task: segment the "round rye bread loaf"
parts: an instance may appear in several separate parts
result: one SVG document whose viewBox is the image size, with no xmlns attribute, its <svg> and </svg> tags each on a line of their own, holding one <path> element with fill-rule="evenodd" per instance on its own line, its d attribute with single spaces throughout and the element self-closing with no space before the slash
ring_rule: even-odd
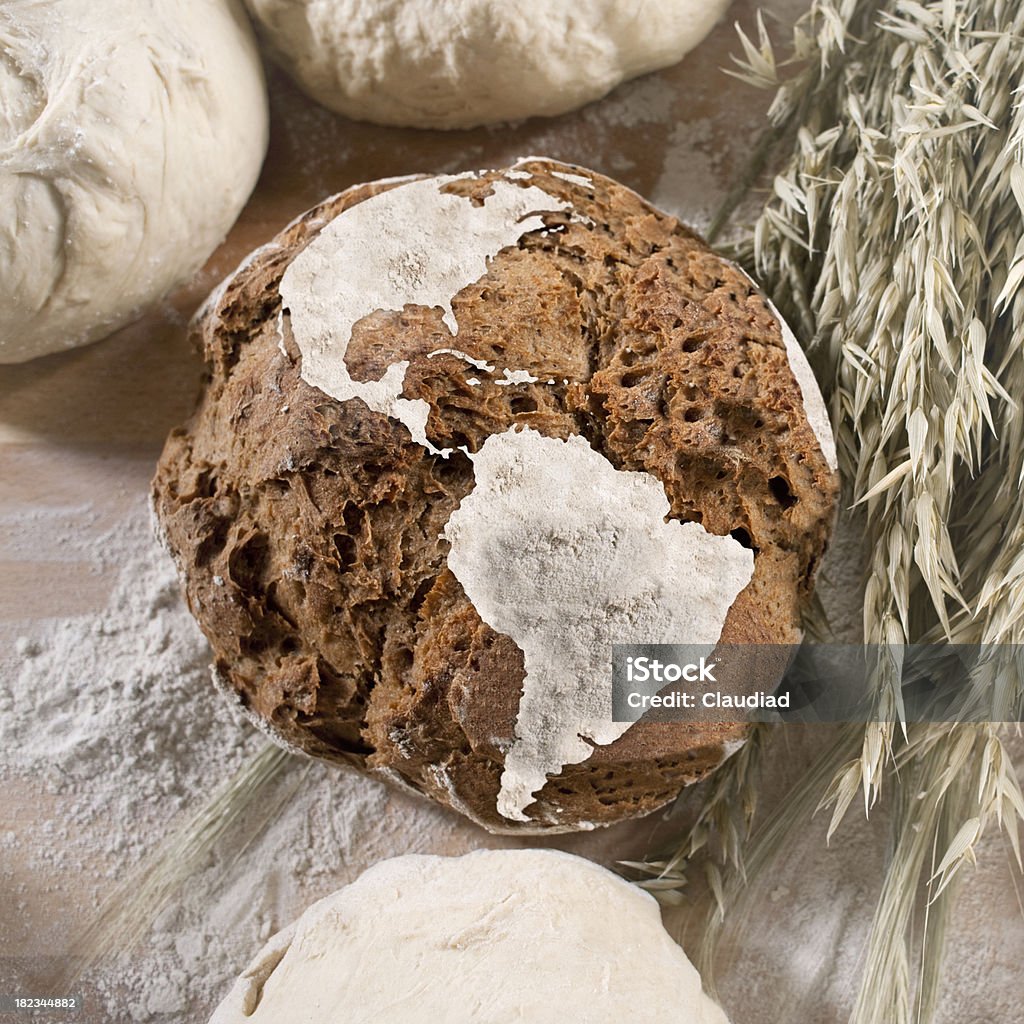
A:
<svg viewBox="0 0 1024 1024">
<path fill-rule="evenodd" d="M 356 186 L 321 203 L 256 252 L 212 295 L 192 325 L 207 362 L 206 387 L 191 421 L 170 434 L 154 480 L 155 509 L 194 613 L 213 648 L 217 683 L 280 743 L 408 784 L 494 831 L 544 832 L 588 828 L 651 812 L 720 764 L 746 736 L 740 723 L 612 722 L 608 681 L 613 643 L 794 644 L 832 525 L 837 494 L 834 446 L 821 396 L 797 341 L 750 279 L 674 219 L 602 175 L 546 159 L 526 159 L 505 170 L 391 180 Z M 763 675 L 749 680 L 750 691 L 776 685 Z"/>
</svg>

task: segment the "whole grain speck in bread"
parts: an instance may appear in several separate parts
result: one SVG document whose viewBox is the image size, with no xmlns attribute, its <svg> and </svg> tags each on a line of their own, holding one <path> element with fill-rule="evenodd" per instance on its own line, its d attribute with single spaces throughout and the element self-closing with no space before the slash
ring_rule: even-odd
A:
<svg viewBox="0 0 1024 1024">
<path fill-rule="evenodd" d="M 799 348 L 751 280 L 676 221 L 606 177 L 548 160 L 532 159 L 500 171 L 359 185 L 311 210 L 245 263 L 209 301 L 192 328 L 208 363 L 208 382 L 193 419 L 169 437 L 154 483 L 155 508 L 184 579 L 189 602 L 214 649 L 216 678 L 275 737 L 309 753 L 396 777 L 496 830 L 570 830 L 653 811 L 717 765 L 745 734 L 741 725 L 690 726 L 647 722 L 613 726 L 587 673 L 617 641 L 795 643 L 833 520 L 836 492 L 834 450 L 823 405 Z"/>
</svg>

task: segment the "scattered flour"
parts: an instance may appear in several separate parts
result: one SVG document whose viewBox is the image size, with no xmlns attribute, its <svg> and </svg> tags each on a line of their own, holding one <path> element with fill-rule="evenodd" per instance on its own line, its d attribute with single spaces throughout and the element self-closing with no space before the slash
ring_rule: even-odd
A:
<svg viewBox="0 0 1024 1024">
<path fill-rule="evenodd" d="M 6 550 L 25 548 L 39 527 L 69 537 L 64 556 L 114 583 L 102 612 L 21 624 L 13 643 L 4 647 L 0 664 L 0 783 L 27 811 L 11 830 L 0 829 L 0 891 L 17 905 L 16 924 L 0 942 L 0 993 L 57 975 L 71 941 L 113 884 L 159 849 L 160 840 L 203 805 L 210 792 L 266 743 L 209 683 L 209 649 L 181 599 L 171 561 L 152 539 L 148 511 L 139 497 L 127 518 L 102 535 L 68 531 L 68 520 L 89 523 L 90 509 L 45 510 L 20 516 Z M 79 985 L 87 1004 L 75 1023 L 204 1019 L 241 968 L 271 932 L 287 923 L 304 904 L 344 884 L 377 859 L 403 852 L 434 852 L 455 830 L 451 815 L 356 773 L 295 758 L 265 796 L 278 811 L 266 828 L 245 818 L 212 852 L 208 862 L 158 918 L 144 944 L 96 967 Z M 67 916 L 54 915 L 54 907 L 67 907 Z"/>
<path fill-rule="evenodd" d="M 721 152 L 716 149 L 712 122 L 708 119 L 699 119 L 690 122 L 679 122 L 671 130 L 666 147 L 661 174 L 650 197 L 654 205 L 679 218 L 689 226 L 702 233 L 706 231 L 718 206 L 725 197 L 730 178 L 722 172 Z"/>
</svg>

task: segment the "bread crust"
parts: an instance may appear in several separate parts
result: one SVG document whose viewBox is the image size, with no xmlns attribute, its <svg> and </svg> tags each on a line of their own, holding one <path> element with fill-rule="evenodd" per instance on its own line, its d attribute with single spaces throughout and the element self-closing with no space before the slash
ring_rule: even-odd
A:
<svg viewBox="0 0 1024 1024">
<path fill-rule="evenodd" d="M 486 275 L 454 296 L 459 349 L 475 359 L 528 369 L 537 381 L 502 387 L 487 379 L 470 385 L 463 358 L 428 354 L 453 343 L 437 308 L 376 312 L 355 324 L 346 359 L 353 380 L 374 380 L 397 360 L 408 360 L 403 396 L 427 402 L 430 441 L 456 450 L 446 459 L 413 442 L 406 427 L 354 398 L 341 403 L 305 382 L 278 289 L 286 268 L 331 219 L 398 181 L 359 185 L 322 202 L 248 259 L 199 312 L 190 329 L 207 363 L 204 390 L 192 419 L 169 435 L 153 484 L 154 507 L 181 575 L 189 605 L 213 648 L 216 675 L 243 707 L 281 741 L 310 754 L 399 778 L 495 831 L 558 831 L 601 825 L 650 812 L 714 769 L 746 735 L 742 724 L 685 725 L 643 722 L 549 780 L 520 824 L 500 817 L 495 806 L 504 755 L 512 741 L 524 674 L 522 650 L 483 622 L 446 563 L 445 523 L 474 485 L 471 459 L 489 435 L 523 424 L 549 437 L 583 436 L 618 469 L 647 471 L 663 483 L 673 517 L 734 538 L 755 551 L 753 578 L 731 607 L 720 639 L 736 643 L 794 644 L 833 523 L 838 483 L 807 417 L 776 317 L 750 279 L 675 220 L 608 178 L 550 160 L 517 164 L 521 179 L 569 203 L 578 216 L 546 215 L 544 231 L 530 232 L 491 260 Z M 500 170 L 444 185 L 480 203 Z"/>
</svg>

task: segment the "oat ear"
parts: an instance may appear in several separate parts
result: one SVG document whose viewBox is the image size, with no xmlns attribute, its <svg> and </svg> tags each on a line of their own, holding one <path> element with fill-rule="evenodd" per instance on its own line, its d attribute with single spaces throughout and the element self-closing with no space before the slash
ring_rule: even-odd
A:
<svg viewBox="0 0 1024 1024">
<path fill-rule="evenodd" d="M 221 839 L 243 824 L 249 836 L 244 841 L 236 834 L 236 856 L 225 866 L 230 867 L 262 829 L 276 817 L 308 769 L 302 766 L 301 759 L 278 746 L 269 743 L 250 756 L 234 776 L 222 783 L 192 815 L 177 825 L 155 851 L 110 892 L 94 918 L 73 941 L 68 962 L 60 978 L 54 980 L 53 991 L 73 992 L 78 979 L 89 969 L 110 956 L 130 950 L 145 937 L 160 913 L 173 901 L 188 881 L 196 876 Z M 291 763 L 300 778 L 283 793 L 273 794 L 275 786 Z M 255 818 L 247 813 L 253 808 L 259 808 Z"/>
<path fill-rule="evenodd" d="M 814 352 L 837 437 L 840 472 L 866 517 L 867 586 L 864 597 L 864 639 L 872 643 L 954 642 L 1016 645 L 1024 635 L 1024 606 L 1019 597 L 1024 518 L 1018 483 L 1024 476 L 1024 443 L 1015 396 L 1024 395 L 1024 351 L 1018 342 L 1024 318 L 1024 244 L 1020 240 L 1024 195 L 1024 106 L 1012 89 L 1024 72 L 1024 51 L 1011 43 L 1024 29 L 1024 8 L 983 0 L 966 8 L 947 3 L 899 4 L 874 0 L 816 0 L 796 25 L 790 55 L 779 59 L 763 26 L 756 42 L 742 35 L 736 74 L 755 85 L 775 89 L 768 130 L 715 221 L 716 233 L 738 206 L 776 144 L 790 149 L 760 216 L 736 250 Z M 894 804 L 892 851 L 882 884 L 851 1024 L 879 1021 L 922 1024 L 934 1018 L 947 917 L 957 884 L 988 826 L 1004 827 L 1016 854 L 1024 807 L 1002 728 L 990 723 L 900 725 L 900 672 L 878 675 L 874 697 L 880 722 L 858 727 L 845 745 L 823 753 L 811 773 L 838 825 L 860 794 L 866 808 L 882 798 Z M 1010 661 L 969 683 L 993 720 L 1019 720 L 1024 702 L 1024 674 Z M 745 849 L 746 880 L 755 883 L 769 847 L 777 851 L 804 835 L 807 817 L 789 809 Z M 727 862 L 721 891 L 728 914 L 741 917 L 745 903 L 733 881 L 742 874 Z M 683 836 L 672 864 L 675 872 L 708 841 Z M 913 901 L 924 892 L 930 901 L 926 920 L 915 932 Z"/>
</svg>

